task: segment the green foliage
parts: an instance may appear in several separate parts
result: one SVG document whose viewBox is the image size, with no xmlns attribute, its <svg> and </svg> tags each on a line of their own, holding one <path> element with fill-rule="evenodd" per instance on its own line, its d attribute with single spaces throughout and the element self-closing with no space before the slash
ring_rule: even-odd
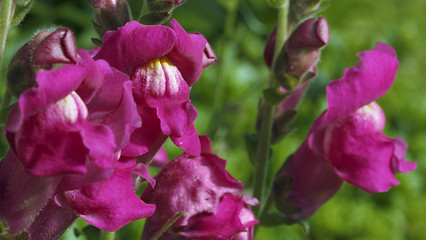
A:
<svg viewBox="0 0 426 240">
<path fill-rule="evenodd" d="M 310 239 L 334 239 L 381 240 L 426 239 L 426 162 L 426 132 L 425 128 L 426 110 L 426 88 L 424 60 L 426 56 L 424 23 L 426 19 L 424 12 L 426 1 L 404 1 L 394 0 L 382 1 L 359 0 L 355 1 L 331 1 L 328 8 L 320 14 L 329 21 L 331 35 L 330 42 L 322 52 L 317 75 L 300 105 L 298 113 L 290 127 L 295 130 L 274 147 L 273 158 L 270 167 L 270 180 L 284 161 L 302 142 L 315 118 L 326 108 L 325 87 L 328 82 L 341 77 L 345 68 L 352 67 L 358 60 L 355 53 L 374 47 L 375 42 L 380 41 L 390 44 L 397 50 L 400 65 L 395 83 L 389 93 L 378 101 L 387 116 L 386 134 L 391 137 L 402 137 L 409 145 L 407 159 L 418 163 L 418 169 L 411 173 L 397 176 L 401 184 L 385 193 L 371 195 L 347 184 L 308 221 L 310 225 Z M 252 185 L 253 171 L 245 148 L 244 135 L 255 133 L 259 98 L 268 81 L 268 70 L 263 61 L 263 47 L 275 24 L 276 12 L 265 1 L 251 0 L 240 0 L 234 23 L 225 20 L 228 13 L 222 4 L 227 1 L 187 0 L 185 4 L 174 11 L 172 15 L 190 32 L 200 32 L 207 38 L 218 56 L 218 62 L 204 71 L 200 80 L 192 87 L 191 99 L 198 111 L 196 126 L 199 134 L 209 134 L 212 139 L 213 152 L 228 161 L 227 169 L 249 189 Z M 39 0 L 34 3 L 32 9 L 24 21 L 9 33 L 3 69 L 17 49 L 39 29 L 49 27 L 53 24 L 73 29 L 79 47 L 88 49 L 94 46 L 90 39 L 97 36 L 91 24 L 93 11 L 85 0 Z M 307 239 L 301 225 L 281 226 L 259 229 L 258 239 Z M 140 220 L 125 227 L 117 233 L 117 239 L 139 239 L 144 221 Z M 61 239 L 85 239 L 83 229 L 88 225 L 79 219 Z M 4 156 L 8 147 L 3 135 L 0 139 L 0 156 Z M 225 24 L 233 24 L 227 27 L 234 34 L 224 35 Z M 5 89 L 0 89 L 2 95 Z M 132 12 L 135 17 L 138 13 Z"/>
</svg>

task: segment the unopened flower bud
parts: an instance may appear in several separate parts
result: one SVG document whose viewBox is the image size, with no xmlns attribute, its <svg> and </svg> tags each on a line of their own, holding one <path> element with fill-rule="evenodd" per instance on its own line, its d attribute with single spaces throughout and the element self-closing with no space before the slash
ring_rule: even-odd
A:
<svg viewBox="0 0 426 240">
<path fill-rule="evenodd" d="M 305 75 L 311 78 L 314 73 L 313 70 L 319 58 L 321 49 L 324 46 L 329 42 L 329 28 L 325 18 L 312 18 L 302 23 L 296 28 L 287 41 L 282 51 L 277 58 L 274 71 L 277 80 L 285 89 L 292 89 L 302 80 Z"/>
<path fill-rule="evenodd" d="M 77 50 L 74 37 L 71 30 L 64 28 L 59 28 L 53 32 L 49 35 L 39 44 L 35 50 L 34 55 L 34 63 L 38 65 L 45 65 L 59 63 L 69 64 L 77 62 Z"/>
<path fill-rule="evenodd" d="M 76 63 L 77 59 L 77 52 L 74 38 L 71 31 L 69 29 L 59 28 L 54 31 L 42 31 L 38 33 L 28 42 L 22 47 L 18 51 L 9 63 L 7 74 L 8 88 L 17 96 L 26 89 L 32 87 L 36 84 L 35 79 L 38 72 L 42 70 L 50 69 L 54 63 Z"/>
<path fill-rule="evenodd" d="M 127 22 L 131 21 L 130 10 L 128 5 L 127 0 L 88 0 L 91 5 L 96 9 L 95 14 L 95 19 L 93 22 L 94 27 L 100 37 L 102 38 L 106 31 L 112 30 L 116 30 Z"/>
</svg>

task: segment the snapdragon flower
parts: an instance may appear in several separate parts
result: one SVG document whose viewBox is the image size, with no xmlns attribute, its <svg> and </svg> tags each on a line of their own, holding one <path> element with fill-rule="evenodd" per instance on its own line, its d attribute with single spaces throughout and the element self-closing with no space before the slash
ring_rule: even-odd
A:
<svg viewBox="0 0 426 240">
<path fill-rule="evenodd" d="M 405 173 L 416 169 L 416 163 L 406 161 L 404 157 L 407 147 L 406 142 L 399 138 L 392 139 L 382 134 L 385 124 L 385 118 L 382 110 L 375 101 L 387 92 L 392 86 L 396 73 L 398 65 L 395 51 L 389 46 L 379 42 L 374 49 L 359 53 L 361 60 L 354 68 L 347 69 L 343 77 L 330 83 L 327 87 L 327 98 L 328 108 L 315 122 L 307 138 L 279 171 L 274 182 L 274 192 L 277 207 L 291 219 L 296 220 L 308 218 L 323 204 L 337 192 L 344 180 L 345 181 L 360 188 L 369 193 L 384 192 L 399 183 L 394 175 L 400 172 Z"/>
</svg>

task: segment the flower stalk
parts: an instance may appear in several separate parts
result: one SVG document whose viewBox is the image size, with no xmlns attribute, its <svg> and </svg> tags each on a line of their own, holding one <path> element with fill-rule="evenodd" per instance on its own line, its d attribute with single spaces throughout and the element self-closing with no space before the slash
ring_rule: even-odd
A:
<svg viewBox="0 0 426 240">
<path fill-rule="evenodd" d="M 163 234 L 165 232 L 180 218 L 185 216 L 188 214 L 185 212 L 178 212 L 164 224 L 162 228 L 150 239 L 153 240 L 158 240 Z"/>
<path fill-rule="evenodd" d="M 3 84 L 3 77 L 4 75 L 2 71 L 4 53 L 6 42 L 8 31 L 10 27 L 11 19 L 13 15 L 12 11 L 13 7 L 12 0 L 3 0 L 4 1 L 1 1 L 0 19 L 1 17 L 0 28 L 0 90 L 5 89 L 5 86 L 2 85 L 6 83 L 6 81 L 5 80 Z M 8 106 L 11 97 L 6 95 L 2 101 L 1 108 L 0 106 L 0 111 L 4 109 Z"/>
<path fill-rule="evenodd" d="M 264 204 L 267 172 L 267 168 L 270 156 L 269 155 L 270 151 L 272 131 L 274 117 L 275 106 L 266 103 L 263 112 L 263 117 L 259 139 L 259 143 L 257 153 L 257 158 L 255 171 L 253 195 L 256 198 L 262 203 Z M 275 44 L 273 67 L 275 63 L 275 60 L 280 52 L 288 35 L 287 30 L 288 29 L 287 24 L 289 1 L 285 1 L 278 9 L 277 33 L 276 46 Z M 272 72 L 269 79 L 268 88 L 278 87 Z M 261 204 L 255 211 L 256 216 L 260 216 L 263 208 Z"/>
</svg>

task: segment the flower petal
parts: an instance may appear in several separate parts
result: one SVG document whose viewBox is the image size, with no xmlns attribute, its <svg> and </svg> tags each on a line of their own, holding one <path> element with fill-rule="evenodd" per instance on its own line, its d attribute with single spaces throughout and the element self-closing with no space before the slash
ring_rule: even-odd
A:
<svg viewBox="0 0 426 240">
<path fill-rule="evenodd" d="M 65 192 L 64 196 L 69 206 L 79 213 L 81 217 L 91 224 L 105 231 L 115 231 L 127 224 L 135 220 L 148 217 L 152 215 L 155 209 L 155 205 L 145 203 L 134 193 L 132 179 L 132 174 L 133 168 L 116 169 L 110 179 L 104 183 L 97 184 L 78 190 Z"/>
<path fill-rule="evenodd" d="M 283 167 L 279 171 L 274 182 L 274 193 L 278 209 L 286 214 L 289 219 L 296 220 L 306 219 L 315 213 L 319 207 L 320 207 L 337 192 L 343 182 L 343 180 L 337 175 L 329 162 L 315 154 L 310 148 L 306 141 L 299 148 L 293 156 L 286 161 Z"/>
<path fill-rule="evenodd" d="M 381 43 L 377 43 L 376 49 L 364 51 L 359 54 L 361 61 L 353 68 L 346 69 L 344 76 L 337 80 L 331 81 L 327 87 L 327 98 L 328 108 L 326 116 L 321 122 L 315 123 L 315 129 L 325 125 L 350 114 L 359 108 L 374 101 L 382 96 L 391 88 L 397 71 L 398 63 L 394 50 L 388 45 Z"/>
<path fill-rule="evenodd" d="M 2 161 L 0 167 L 0 219 L 6 224 L 8 233 L 15 234 L 25 230 L 33 223 L 36 217 L 54 195 L 57 186 L 60 180 L 60 176 L 48 177 L 38 177 L 30 175 L 26 172 L 20 160 L 13 151 L 9 151 L 6 156 Z"/>
<path fill-rule="evenodd" d="M 135 21 L 131 21 L 124 26 L 119 28 L 118 31 L 108 31 L 103 38 L 103 46 L 95 57 L 97 59 L 104 59 L 112 66 L 123 72 L 130 74 L 134 67 L 141 65 L 164 56 L 172 50 L 176 40 L 176 35 L 173 30 L 168 27 L 159 25 L 151 26 L 141 24 Z"/>
<path fill-rule="evenodd" d="M 204 51 L 207 41 L 202 35 L 198 34 L 188 34 L 180 25 L 175 19 L 170 20 L 170 25 L 176 34 L 177 38 L 175 45 L 171 52 L 167 56 L 173 64 L 173 65 L 177 66 L 183 77 L 190 87 L 200 78 L 203 67 L 203 55 Z"/>
</svg>

